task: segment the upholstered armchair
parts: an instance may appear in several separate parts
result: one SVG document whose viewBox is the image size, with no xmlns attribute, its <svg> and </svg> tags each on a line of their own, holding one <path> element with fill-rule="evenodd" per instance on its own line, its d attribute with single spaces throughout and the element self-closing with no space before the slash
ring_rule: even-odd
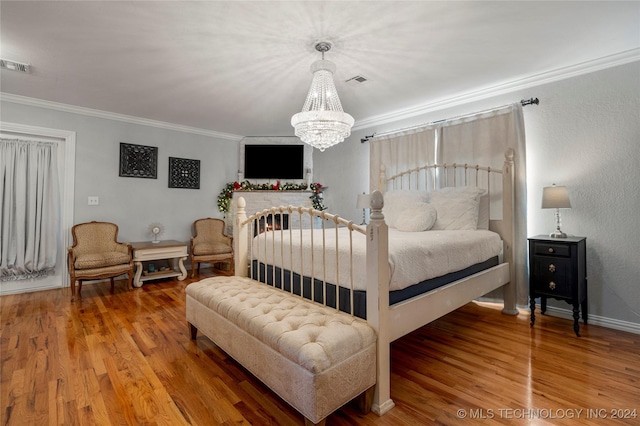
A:
<svg viewBox="0 0 640 426">
<path fill-rule="evenodd" d="M 128 274 L 128 288 L 132 290 L 132 282 L 134 270 L 132 256 L 132 246 L 128 243 L 117 242 L 118 226 L 112 223 L 95 221 L 86 223 L 77 224 L 72 227 L 73 245 L 68 248 L 68 267 L 71 281 L 72 301 L 76 295 L 76 280 L 79 284 L 77 296 L 80 296 L 83 281 L 110 278 L 112 292 L 114 289 L 114 277 L 124 274 Z"/>
<path fill-rule="evenodd" d="M 195 220 L 193 227 L 195 235 L 190 239 L 190 253 L 192 273 L 192 277 L 194 277 L 197 269 L 199 275 L 200 262 L 212 263 L 224 261 L 229 261 L 231 270 L 233 272 L 234 266 L 233 238 L 224 234 L 225 223 L 222 219 L 208 218 Z"/>
</svg>

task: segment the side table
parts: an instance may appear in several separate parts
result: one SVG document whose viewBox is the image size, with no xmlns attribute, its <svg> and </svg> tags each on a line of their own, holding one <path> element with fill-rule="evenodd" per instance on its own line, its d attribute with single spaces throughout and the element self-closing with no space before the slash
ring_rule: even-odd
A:
<svg viewBox="0 0 640 426">
<path fill-rule="evenodd" d="M 136 271 L 133 282 L 134 287 L 141 287 L 145 281 L 164 278 L 177 277 L 178 280 L 183 280 L 187 277 L 187 272 L 184 266 L 184 260 L 186 260 L 188 255 L 188 249 L 186 243 L 173 240 L 168 240 L 155 243 L 148 241 L 131 243 L 133 250 L 133 260 L 136 266 Z M 153 261 L 156 260 L 169 260 L 171 266 L 168 270 L 160 271 L 146 271 L 143 276 L 143 262 Z M 176 258 L 178 261 L 176 267 Z"/>
<path fill-rule="evenodd" d="M 574 330 L 575 334 L 580 338 L 578 321 L 581 307 L 583 323 L 587 324 L 588 314 L 586 251 L 586 238 L 580 237 L 552 238 L 544 235 L 529 238 L 529 254 L 531 327 L 535 322 L 535 297 L 541 297 L 541 312 L 545 314 L 548 297 L 564 301 L 573 306 Z"/>
</svg>

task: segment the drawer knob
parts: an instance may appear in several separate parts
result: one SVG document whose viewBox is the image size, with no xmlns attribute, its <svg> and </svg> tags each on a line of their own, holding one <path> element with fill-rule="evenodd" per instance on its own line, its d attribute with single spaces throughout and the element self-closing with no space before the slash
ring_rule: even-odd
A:
<svg viewBox="0 0 640 426">
<path fill-rule="evenodd" d="M 550 247 L 548 249 L 549 254 L 550 253 L 554 253 L 554 249 Z"/>
<path fill-rule="evenodd" d="M 556 268 L 554 264 L 550 264 L 548 268 L 549 270 L 549 272 L 554 273 L 556 270 Z"/>
<path fill-rule="evenodd" d="M 556 283 L 552 281 L 549 284 L 549 289 L 551 290 L 555 290 L 556 286 Z"/>
</svg>

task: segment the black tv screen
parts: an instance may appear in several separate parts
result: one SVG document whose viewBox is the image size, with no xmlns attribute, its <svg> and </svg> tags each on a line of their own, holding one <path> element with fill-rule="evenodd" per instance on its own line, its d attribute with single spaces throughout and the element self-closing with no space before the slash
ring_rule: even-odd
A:
<svg viewBox="0 0 640 426">
<path fill-rule="evenodd" d="M 304 175 L 304 145 L 244 145 L 244 177 L 248 179 L 303 179 Z"/>
</svg>

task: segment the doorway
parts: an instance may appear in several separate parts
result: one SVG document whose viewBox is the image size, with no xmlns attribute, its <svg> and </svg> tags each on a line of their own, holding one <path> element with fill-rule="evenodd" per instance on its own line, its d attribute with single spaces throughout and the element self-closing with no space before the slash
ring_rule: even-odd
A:
<svg viewBox="0 0 640 426">
<path fill-rule="evenodd" d="M 65 287 L 70 286 L 66 263 L 66 249 L 70 244 L 70 231 L 73 224 L 74 189 L 76 132 L 64 130 L 47 128 L 4 122 L 0 122 L 0 134 L 4 137 L 16 137 L 22 139 L 33 139 L 50 141 L 57 143 L 59 188 L 60 200 L 60 221 L 58 231 L 55 274 L 44 277 L 22 280 L 0 282 L 0 295 L 26 292 Z"/>
</svg>

